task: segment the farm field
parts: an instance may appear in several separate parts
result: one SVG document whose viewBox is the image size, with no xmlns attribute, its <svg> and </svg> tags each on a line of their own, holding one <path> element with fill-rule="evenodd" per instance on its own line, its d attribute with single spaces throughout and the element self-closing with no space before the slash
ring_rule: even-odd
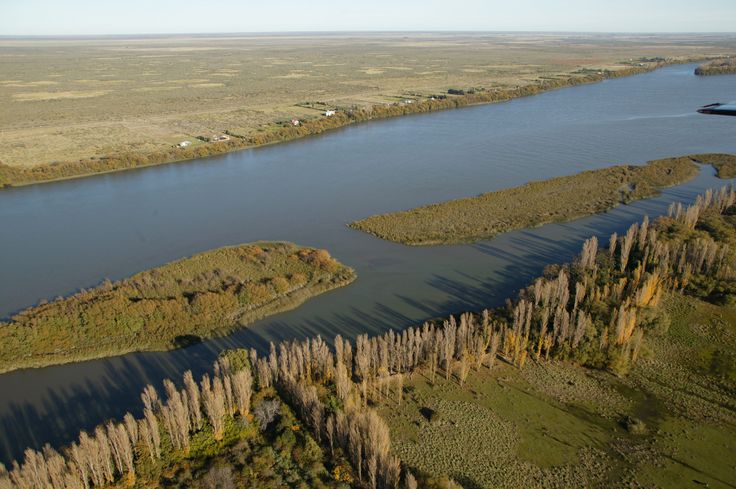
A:
<svg viewBox="0 0 736 489">
<path fill-rule="evenodd" d="M 369 110 L 389 104 L 424 100 L 452 89 L 463 91 L 505 90 L 559 80 L 651 66 L 664 61 L 714 58 L 736 52 L 736 39 L 729 36 L 659 36 L 515 34 L 412 34 L 195 36 L 181 37 L 0 39 L 0 147 L 5 171 L 86 160 L 91 169 L 76 174 L 105 171 L 105 157 L 125 155 L 128 160 L 144 159 L 156 154 L 155 162 L 185 159 L 245 147 L 241 144 L 213 146 L 206 141 L 225 133 L 247 137 L 267 134 L 294 119 L 305 121 L 321 118 L 326 110 L 353 108 Z M 186 153 L 161 156 L 184 140 L 192 142 Z"/>
</svg>

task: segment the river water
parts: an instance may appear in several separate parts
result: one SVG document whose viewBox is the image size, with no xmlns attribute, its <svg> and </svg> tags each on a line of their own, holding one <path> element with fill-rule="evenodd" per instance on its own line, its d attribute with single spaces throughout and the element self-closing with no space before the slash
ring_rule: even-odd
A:
<svg viewBox="0 0 736 489">
<path fill-rule="evenodd" d="M 688 202 L 704 189 L 725 184 L 706 166 L 693 182 L 664 191 L 661 196 L 570 223 L 512 232 L 475 245 L 413 248 L 386 242 L 345 227 L 348 222 L 370 215 L 518 185 L 526 182 L 622 163 L 642 164 L 650 159 L 699 152 L 736 152 L 736 118 L 697 115 L 694 110 L 703 105 L 736 98 L 736 76 L 694 77 L 692 65 L 683 65 L 633 77 L 566 89 L 504 103 L 367 123 L 290 143 L 194 161 L 0 192 L 0 317 L 49 298 L 92 286 L 106 278 L 115 279 L 214 247 L 260 240 L 285 240 L 326 249 L 358 272 L 356 283 L 313 299 L 296 310 L 268 318 L 232 335 L 172 352 L 144 353 L 0 375 L 0 462 L 18 457 L 25 447 L 69 442 L 79 430 L 139 408 L 138 392 L 149 382 L 158 386 L 164 377 L 178 378 L 185 369 L 203 373 L 222 349 L 235 346 L 262 348 L 269 341 L 320 334 L 329 338 L 339 333 L 349 337 L 417 324 L 427 318 L 496 305 L 541 272 L 545 264 L 569 260 L 588 236 L 620 232 L 644 215 L 661 215 L 672 200 Z"/>
</svg>

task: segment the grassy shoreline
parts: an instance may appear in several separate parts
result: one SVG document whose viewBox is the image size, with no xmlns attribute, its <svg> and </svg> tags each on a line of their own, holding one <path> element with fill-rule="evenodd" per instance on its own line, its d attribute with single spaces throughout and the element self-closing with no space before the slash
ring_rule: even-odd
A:
<svg viewBox="0 0 736 489">
<path fill-rule="evenodd" d="M 714 76 L 721 75 L 736 74 L 736 58 L 724 58 L 707 62 L 700 65 L 695 69 L 694 74 L 698 76 Z"/>
<path fill-rule="evenodd" d="M 625 69 L 599 71 L 584 69 L 569 74 L 568 78 L 541 79 L 532 84 L 513 88 L 453 90 L 453 94 L 445 94 L 429 97 L 410 103 L 397 102 L 385 105 L 376 105 L 369 108 L 344 107 L 333 116 L 303 120 L 300 126 L 293 126 L 287 123 L 264 125 L 251 134 L 241 134 L 225 131 L 230 137 L 229 141 L 201 144 L 186 148 L 174 148 L 142 154 L 135 153 L 117 154 L 74 161 L 65 161 L 28 167 L 17 167 L 0 163 L 0 189 L 47 183 L 120 171 L 181 162 L 291 141 L 337 129 L 357 123 L 400 116 L 502 102 L 564 88 L 596 83 L 606 80 L 647 73 L 663 67 L 700 61 L 709 57 L 661 59 L 636 63 Z"/>
<path fill-rule="evenodd" d="M 716 169 L 718 177 L 724 179 L 736 178 L 736 155 L 728 154 L 694 154 L 689 157 L 698 163 L 711 165 Z"/>
<path fill-rule="evenodd" d="M 0 322 L 0 373 L 22 368 L 38 367 L 124 354 L 136 351 L 167 350 L 198 342 L 205 338 L 226 334 L 267 316 L 295 308 L 310 298 L 350 283 L 355 279 L 354 271 L 333 259 L 326 251 L 303 247 L 283 242 L 259 242 L 212 250 L 145 271 L 118 282 L 106 282 L 97 287 L 51 302 L 29 308 L 15 315 L 6 323 Z"/>
<path fill-rule="evenodd" d="M 707 155 L 696 155 L 700 160 L 690 156 L 651 161 L 646 166 L 615 166 L 542 181 L 534 181 L 518 187 L 488 193 L 474 197 L 459 199 L 398 212 L 372 216 L 349 224 L 351 228 L 366 232 L 380 238 L 408 245 L 431 245 L 468 243 L 487 239 L 512 230 L 533 227 L 555 222 L 564 222 L 609 210 L 620 204 L 657 195 L 659 189 L 683 183 L 695 177 L 697 170 L 696 161 L 714 159 Z M 720 154 L 721 160 L 732 159 L 736 162 L 736 157 Z"/>
</svg>

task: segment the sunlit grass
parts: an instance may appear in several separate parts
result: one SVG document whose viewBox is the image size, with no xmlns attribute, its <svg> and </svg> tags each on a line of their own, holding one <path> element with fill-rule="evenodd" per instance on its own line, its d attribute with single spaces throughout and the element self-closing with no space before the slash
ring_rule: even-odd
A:
<svg viewBox="0 0 736 489">
<path fill-rule="evenodd" d="M 185 345 L 214 335 L 223 334 L 268 315 L 293 308 L 315 295 L 349 283 L 355 278 L 354 272 L 333 259 L 326 251 L 301 247 L 288 243 L 255 243 L 210 251 L 137 274 L 130 278 L 114 283 L 107 282 L 93 289 L 62 299 L 30 308 L 14 316 L 9 323 L 0 323 L 0 371 L 47 365 L 143 350 L 163 350 Z"/>
</svg>

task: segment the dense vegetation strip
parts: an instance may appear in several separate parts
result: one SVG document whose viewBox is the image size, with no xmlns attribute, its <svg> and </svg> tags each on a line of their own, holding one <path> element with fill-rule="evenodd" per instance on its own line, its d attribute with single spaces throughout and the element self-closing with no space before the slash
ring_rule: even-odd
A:
<svg viewBox="0 0 736 489">
<path fill-rule="evenodd" d="M 487 239 L 511 230 L 538 226 L 546 223 L 566 221 L 609 210 L 617 205 L 652 196 L 661 188 L 682 183 L 697 175 L 697 166 L 691 157 L 680 157 L 653 161 L 644 166 L 617 166 L 529 183 L 519 187 L 492 192 L 469 198 L 459 199 L 400 212 L 377 215 L 351 223 L 350 227 L 369 233 L 381 238 L 409 245 L 428 245 L 466 243 Z"/>
<path fill-rule="evenodd" d="M 167 150 L 143 154 L 134 151 L 74 161 L 63 161 L 28 167 L 9 166 L 0 162 L 0 188 L 25 185 L 78 177 L 107 172 L 137 168 L 200 158 L 252 147 L 282 142 L 320 133 L 354 123 L 387 118 L 410 114 L 429 112 L 472 105 L 507 101 L 516 98 L 538 94 L 550 90 L 598 82 L 603 80 L 645 73 L 671 64 L 691 62 L 693 59 L 671 59 L 658 58 L 641 60 L 624 69 L 599 71 L 584 69 L 562 78 L 542 79 L 532 84 L 510 88 L 486 89 L 450 89 L 447 94 L 441 94 L 406 103 L 402 102 L 366 107 L 351 106 L 342 108 L 330 117 L 320 117 L 302 120 L 296 127 L 290 121 L 266 125 L 249 134 L 236 134 L 226 130 L 230 139 L 226 141 L 211 141 L 183 148 L 173 147 Z"/>
<path fill-rule="evenodd" d="M 695 75 L 702 76 L 722 75 L 729 74 L 736 74 L 736 58 L 732 58 L 727 58 L 711 61 L 700 65 L 695 69 Z"/>
<path fill-rule="evenodd" d="M 165 380 L 165 399 L 150 385 L 144 391 L 142 417 L 127 414 L 121 422 L 108 422 L 59 452 L 48 446 L 41 451 L 26 450 L 24 463 L 14 463 L 9 474 L 0 468 L 0 484 L 9 487 L 171 486 L 232 487 L 239 485 L 262 487 L 333 487 L 338 480 L 357 488 L 447 488 L 462 487 L 447 477 L 427 475 L 399 459 L 392 445 L 388 424 L 371 407 L 391 400 L 400 409 L 406 393 L 405 384 L 418 372 L 447 392 L 450 380 L 464 387 L 472 371 L 498 368 L 498 358 L 522 371 L 529 365 L 553 365 L 552 358 L 625 375 L 647 351 L 645 342 L 667 328 L 669 307 L 662 298 L 672 294 L 688 295 L 717 304 L 732 304 L 736 293 L 736 274 L 733 246 L 736 241 L 736 192 L 728 188 L 702 195 L 693 206 L 672 205 L 667 217 L 632 225 L 624 236 L 611 235 L 608 249 L 599 249 L 596 237 L 585 242 L 580 256 L 571 264 L 553 267 L 503 307 L 449 319 L 374 337 L 360 335 L 354 345 L 337 336 L 331 349 L 321 338 L 272 344 L 268 353 L 260 356 L 254 349 L 228 351 L 216 362 L 213 375 L 206 374 L 197 383 L 187 371 L 179 385 Z M 478 445 L 506 435 L 487 410 L 470 410 L 478 426 L 444 423 L 429 407 L 420 413 L 427 419 L 442 425 L 443 438 L 479 432 Z M 552 473 L 554 483 L 535 477 L 524 486 L 565 487 L 578 479 L 562 469 Z M 619 461 L 636 454 L 638 447 L 618 444 Z M 631 433 L 643 433 L 644 425 L 633 418 L 625 422 Z M 473 409 L 457 401 L 443 406 L 449 413 Z M 721 360 L 717 365 L 733 380 L 735 366 Z M 470 474 L 454 473 L 449 475 L 482 488 Z M 450 461 L 477 456 L 466 451 L 447 455 Z M 507 470 L 526 470 L 507 454 Z M 597 470 L 595 448 L 589 454 L 590 469 Z M 296 438 L 301 429 L 309 429 L 309 437 Z M 685 389 L 706 392 L 701 386 L 689 385 Z M 462 394 L 477 398 L 481 394 L 475 390 Z M 562 419 L 558 413 L 549 421 L 553 424 Z M 484 453 L 492 459 L 504 453 Z M 293 480 L 280 479 L 286 472 Z"/>
<path fill-rule="evenodd" d="M 301 247 L 288 243 L 271 243 L 263 242 L 213 250 L 143 272 L 118 282 L 106 282 L 90 290 L 84 290 L 74 295 L 27 309 L 12 317 L 9 323 L 0 323 L 0 371 L 82 360 L 136 351 L 170 349 L 215 335 L 222 334 L 271 314 L 294 308 L 310 297 L 349 283 L 355 278 L 354 271 L 334 260 L 327 251 Z"/>
</svg>

